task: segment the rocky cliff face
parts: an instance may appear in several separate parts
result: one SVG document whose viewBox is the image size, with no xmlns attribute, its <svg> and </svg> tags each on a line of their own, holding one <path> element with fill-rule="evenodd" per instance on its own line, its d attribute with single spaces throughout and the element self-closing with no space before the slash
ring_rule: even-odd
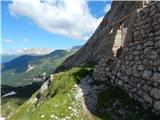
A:
<svg viewBox="0 0 160 120">
<path fill-rule="evenodd" d="M 62 70 L 76 66 L 80 66 L 89 63 L 93 63 L 97 62 L 100 58 L 101 56 L 105 56 L 105 55 L 109 56 L 113 56 L 113 53 L 112 48 L 114 44 L 115 40 L 115 36 L 117 38 L 119 38 L 119 36 L 116 32 L 121 33 L 119 25 L 115 25 L 116 23 L 120 23 L 127 15 L 131 14 L 131 13 L 136 7 L 139 2 L 128 2 L 120 1 L 122 2 L 113 1 L 110 11 L 106 14 L 101 23 L 95 32 L 88 41 L 77 53 L 70 57 L 56 70 L 57 72 Z M 126 20 L 125 27 L 127 28 L 128 25 Z"/>
<path fill-rule="evenodd" d="M 149 108 L 158 113 L 160 113 L 160 51 L 160 2 L 115 2 L 115 0 L 112 4 L 111 10 L 107 13 L 103 20 L 95 32 L 85 45 L 75 54 L 67 59 L 57 70 L 58 71 L 66 69 L 71 67 L 84 65 L 90 63 L 94 63 L 99 61 L 94 70 L 93 77 L 96 80 L 100 80 L 105 81 L 110 80 L 114 84 L 119 86 L 127 92 L 131 98 L 135 99 L 142 103 L 145 108 Z M 120 46 L 124 47 L 123 48 L 118 58 L 114 57 L 117 53 L 117 51 Z"/>
</svg>

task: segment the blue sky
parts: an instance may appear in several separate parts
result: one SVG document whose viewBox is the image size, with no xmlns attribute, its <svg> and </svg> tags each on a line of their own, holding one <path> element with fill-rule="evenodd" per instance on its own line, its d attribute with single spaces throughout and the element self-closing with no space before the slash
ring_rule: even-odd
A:
<svg viewBox="0 0 160 120">
<path fill-rule="evenodd" d="M 76 7 L 70 8 L 67 2 L 62 6 L 60 2 L 58 6 L 53 3 L 47 3 L 46 6 L 39 2 L 37 4 L 33 3 L 23 3 L 22 2 L 20 6 L 19 3 L 15 3 L 3 1 L 1 5 L 2 11 L 1 16 L 2 14 L 2 50 L 4 54 L 5 51 L 12 50 L 14 53 L 14 49 L 31 48 L 43 48 L 62 49 L 66 49 L 76 45 L 81 45 L 85 44 L 89 36 L 93 33 L 95 28 L 105 14 L 106 9 L 105 8 L 110 6 L 111 1 L 88 1 L 78 3 L 76 2 L 72 4 Z M 78 12 L 78 9 L 84 9 L 84 12 Z M 36 5 L 38 4 L 43 7 L 38 8 Z M 51 14 L 54 9 L 58 14 L 55 13 Z M 49 12 L 43 10 L 44 6 Z M 64 10 L 60 8 L 65 7 Z M 37 9 L 33 9 L 37 7 Z M 66 15 L 65 13 L 66 10 Z"/>
</svg>

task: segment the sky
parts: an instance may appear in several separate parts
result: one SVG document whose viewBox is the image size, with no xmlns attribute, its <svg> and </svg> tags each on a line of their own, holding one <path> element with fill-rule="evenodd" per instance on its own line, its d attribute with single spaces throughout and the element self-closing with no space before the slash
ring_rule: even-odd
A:
<svg viewBox="0 0 160 120">
<path fill-rule="evenodd" d="M 16 0 L 12 1 L 1 1 L 1 20 L 2 34 L 1 38 L 2 46 L 2 50 L 1 54 L 13 53 L 19 50 L 30 48 L 41 48 L 62 49 L 67 49 L 77 45 L 82 45 L 86 43 L 89 38 L 93 33 L 101 21 L 106 12 L 110 9 L 111 1 L 105 1 L 107 0 L 99 1 L 75 0 Z"/>
</svg>

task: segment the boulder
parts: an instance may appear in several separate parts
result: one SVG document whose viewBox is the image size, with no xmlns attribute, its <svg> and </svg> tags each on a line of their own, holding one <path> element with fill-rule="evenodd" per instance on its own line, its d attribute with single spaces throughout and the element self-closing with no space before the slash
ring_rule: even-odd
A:
<svg viewBox="0 0 160 120">
<path fill-rule="evenodd" d="M 160 110 L 160 101 L 156 101 L 153 106 L 156 110 Z"/>
<path fill-rule="evenodd" d="M 149 80 L 152 76 L 152 71 L 150 70 L 145 70 L 143 73 L 143 78 L 147 80 Z"/>
<path fill-rule="evenodd" d="M 160 82 L 160 73 L 159 72 L 155 72 L 152 77 L 152 81 L 153 80 L 157 82 Z"/>
<path fill-rule="evenodd" d="M 152 88 L 150 95 L 156 99 L 159 99 L 160 97 L 160 89 L 156 88 Z"/>
</svg>

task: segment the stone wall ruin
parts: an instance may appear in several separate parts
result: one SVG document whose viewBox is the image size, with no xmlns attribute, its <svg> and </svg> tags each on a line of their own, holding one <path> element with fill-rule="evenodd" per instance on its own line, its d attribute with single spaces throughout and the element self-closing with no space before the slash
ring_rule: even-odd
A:
<svg viewBox="0 0 160 120">
<path fill-rule="evenodd" d="M 124 42 L 122 55 L 118 58 L 111 59 L 106 55 L 104 58 L 103 56 L 97 65 L 96 65 L 94 70 L 93 77 L 96 80 L 108 80 L 112 82 L 114 84 L 119 86 L 123 89 L 128 93 L 130 97 L 142 103 L 145 109 L 146 108 L 150 109 L 156 113 L 160 113 L 160 2 L 151 2 L 146 5 L 143 7 L 133 12 L 131 16 L 121 22 L 124 23 L 128 20 L 128 26 L 126 36 Z M 108 62 L 111 60 L 113 62 Z"/>
</svg>

